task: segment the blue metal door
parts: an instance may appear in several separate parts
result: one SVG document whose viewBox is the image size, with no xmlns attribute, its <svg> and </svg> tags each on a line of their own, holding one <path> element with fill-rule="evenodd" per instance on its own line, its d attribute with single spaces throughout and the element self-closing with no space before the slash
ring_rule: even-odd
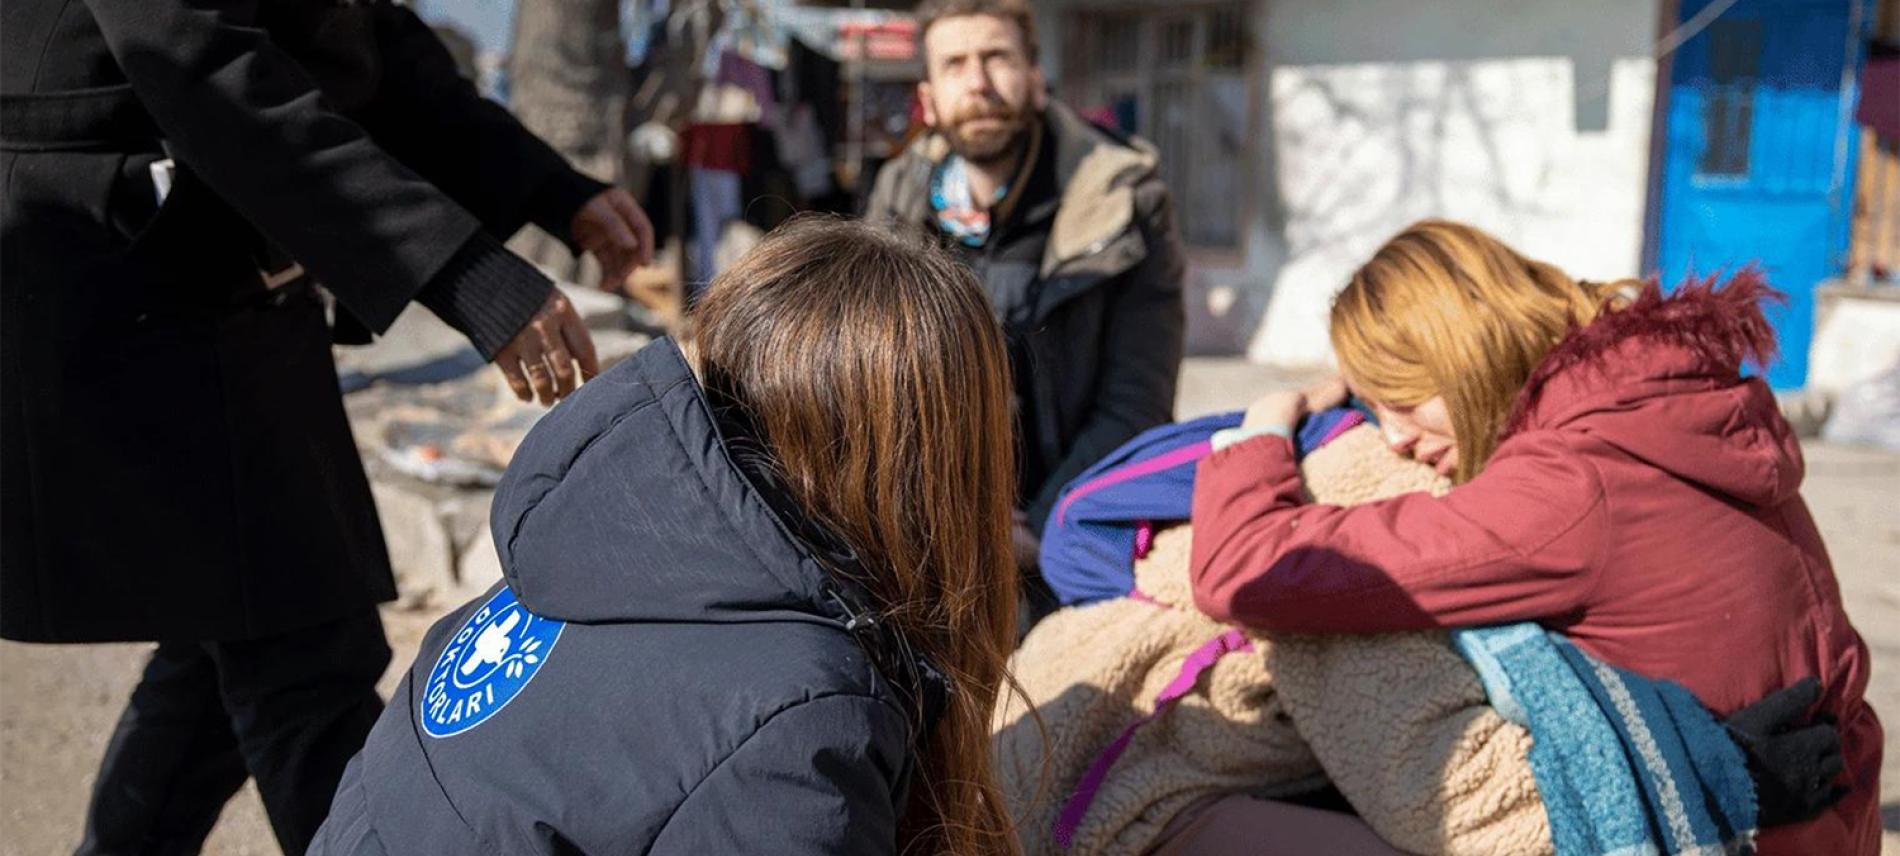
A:
<svg viewBox="0 0 1900 856">
<path fill-rule="evenodd" d="M 1676 50 L 1670 75 L 1657 262 L 1665 283 L 1674 284 L 1690 271 L 1702 275 L 1759 263 L 1772 283 L 1789 295 L 1788 305 L 1768 310 L 1780 339 L 1781 357 L 1765 374 L 1775 389 L 1794 389 L 1805 384 L 1816 285 L 1838 272 L 1846 247 L 1856 135 L 1852 131 L 1852 72 L 1857 69 L 1869 8 L 1863 0 L 1681 0 L 1680 22 L 1690 22 L 1707 9 L 1721 14 Z"/>
</svg>

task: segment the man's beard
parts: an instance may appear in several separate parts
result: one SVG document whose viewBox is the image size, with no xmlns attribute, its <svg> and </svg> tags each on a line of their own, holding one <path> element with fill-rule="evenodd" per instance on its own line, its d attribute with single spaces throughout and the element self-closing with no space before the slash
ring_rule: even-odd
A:
<svg viewBox="0 0 1900 856">
<path fill-rule="evenodd" d="M 957 113 L 952 120 L 939 128 L 957 156 L 977 166 L 991 166 L 1008 160 L 1017 154 L 1027 136 L 1028 122 L 1034 119 L 1025 111 L 1020 111 L 1003 104 L 991 103 L 967 108 Z M 967 126 L 975 121 L 984 119 L 995 120 L 1001 126 L 973 133 Z"/>
</svg>

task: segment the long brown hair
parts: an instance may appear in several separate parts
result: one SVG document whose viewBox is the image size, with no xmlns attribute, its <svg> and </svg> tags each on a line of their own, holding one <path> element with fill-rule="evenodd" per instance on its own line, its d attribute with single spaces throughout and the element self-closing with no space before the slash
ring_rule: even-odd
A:
<svg viewBox="0 0 1900 856">
<path fill-rule="evenodd" d="M 1455 480 L 1463 483 L 1480 471 L 1496 447 L 1513 404 L 1538 364 L 1570 331 L 1593 321 L 1603 310 L 1634 296 L 1640 284 L 1632 280 L 1603 283 L 1579 282 L 1553 265 L 1523 256 L 1498 239 L 1474 227 L 1438 219 L 1415 223 L 1383 245 L 1355 274 L 1333 303 L 1330 335 L 1343 373 L 1360 394 L 1389 406 L 1410 407 L 1442 394 L 1453 425 L 1459 458 Z"/>
<path fill-rule="evenodd" d="M 1016 579 L 1009 547 L 1014 474 L 1007 357 L 994 313 L 974 276 L 940 250 L 860 223 L 806 217 L 782 226 L 713 283 L 691 317 L 694 354 L 707 394 L 741 407 L 756 427 L 787 493 L 820 525 L 854 549 L 869 579 L 862 579 L 885 623 L 951 680 L 947 709 L 918 748 L 918 770 L 899 832 L 899 852 L 1011 855 L 1018 847 L 993 774 L 989 723 L 1015 629 Z"/>
</svg>

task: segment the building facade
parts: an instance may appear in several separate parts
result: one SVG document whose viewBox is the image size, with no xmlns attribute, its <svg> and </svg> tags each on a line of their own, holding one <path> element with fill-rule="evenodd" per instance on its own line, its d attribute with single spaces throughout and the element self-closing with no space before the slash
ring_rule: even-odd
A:
<svg viewBox="0 0 1900 856">
<path fill-rule="evenodd" d="M 1527 253 L 1587 279 L 1710 272 L 1758 262 L 1792 299 L 1774 315 L 1789 355 L 1768 371 L 1777 388 L 1804 384 L 1816 288 L 1846 266 L 1860 133 L 1852 109 L 1869 39 L 1888 0 L 1608 0 L 1586 4 L 1499 4 L 1482 0 L 1227 0 L 1183 3 L 1118 0 L 1044 0 L 1038 3 L 1046 66 L 1061 98 L 1160 146 L 1190 252 L 1191 349 L 1204 353 L 1242 353 L 1267 364 L 1310 365 L 1329 360 L 1325 321 L 1332 294 L 1380 243 L 1414 219 L 1443 216 L 1480 225 Z"/>
</svg>

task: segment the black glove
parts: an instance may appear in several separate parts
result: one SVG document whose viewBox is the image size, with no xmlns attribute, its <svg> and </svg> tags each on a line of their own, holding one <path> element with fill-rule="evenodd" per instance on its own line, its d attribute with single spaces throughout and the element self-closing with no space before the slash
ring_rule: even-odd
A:
<svg viewBox="0 0 1900 856">
<path fill-rule="evenodd" d="M 1811 677 L 1773 693 L 1729 716 L 1723 723 L 1746 757 L 1748 771 L 1755 784 L 1758 807 L 1758 827 L 1766 828 L 1805 820 L 1819 815 L 1835 804 L 1849 789 L 1833 784 L 1844 769 L 1839 730 L 1833 718 L 1824 714 L 1805 724 L 1803 714 L 1820 698 L 1820 681 Z"/>
</svg>

